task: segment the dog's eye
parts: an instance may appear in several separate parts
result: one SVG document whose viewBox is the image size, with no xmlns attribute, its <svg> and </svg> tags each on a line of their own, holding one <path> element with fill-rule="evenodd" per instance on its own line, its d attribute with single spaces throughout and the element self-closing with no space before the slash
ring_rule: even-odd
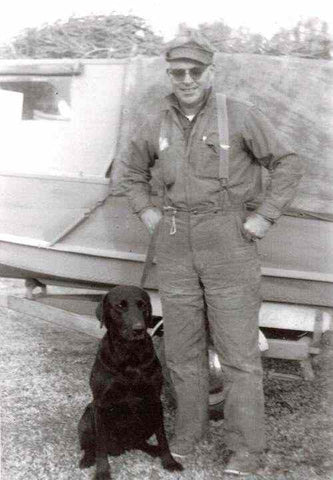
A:
<svg viewBox="0 0 333 480">
<path fill-rule="evenodd" d="M 142 300 L 138 300 L 137 303 L 138 308 L 142 310 L 145 309 L 146 305 L 144 301 Z"/>
<path fill-rule="evenodd" d="M 122 309 L 128 308 L 127 307 L 128 305 L 126 300 L 122 300 L 121 302 L 116 305 L 115 304 L 116 308 L 123 310 Z"/>
</svg>

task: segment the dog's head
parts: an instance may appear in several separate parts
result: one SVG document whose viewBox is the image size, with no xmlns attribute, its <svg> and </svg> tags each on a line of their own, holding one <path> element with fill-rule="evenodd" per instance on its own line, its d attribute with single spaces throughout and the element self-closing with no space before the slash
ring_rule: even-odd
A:
<svg viewBox="0 0 333 480">
<path fill-rule="evenodd" d="M 101 327 L 104 325 L 109 332 L 114 336 L 120 337 L 125 340 L 131 341 L 142 340 L 147 334 L 146 330 L 151 325 L 152 319 L 152 309 L 149 295 L 141 288 L 133 286 L 118 286 L 111 289 L 103 298 L 96 310 L 96 314 L 101 323 Z"/>
</svg>

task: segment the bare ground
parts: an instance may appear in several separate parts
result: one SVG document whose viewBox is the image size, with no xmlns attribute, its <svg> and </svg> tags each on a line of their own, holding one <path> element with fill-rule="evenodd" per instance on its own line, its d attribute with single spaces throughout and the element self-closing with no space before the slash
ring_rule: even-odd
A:
<svg viewBox="0 0 333 480">
<path fill-rule="evenodd" d="M 1 382 L 2 402 L 1 425 L 2 480 L 64 480 L 93 479 L 94 468 L 82 471 L 77 468 L 80 455 L 77 437 L 77 423 L 85 406 L 90 399 L 88 380 L 97 345 L 97 340 L 81 333 L 66 330 L 39 319 L 0 308 L 1 352 Z M 258 475 L 247 476 L 247 480 L 263 479 L 284 480 L 333 480 L 333 349 L 324 338 L 322 353 L 314 361 L 315 380 L 310 382 L 300 379 L 286 381 L 272 377 L 272 370 L 299 375 L 301 371 L 297 362 L 264 359 L 268 448 L 262 457 L 262 467 Z M 172 474 L 162 470 L 159 459 L 153 459 L 141 452 L 134 451 L 110 460 L 113 480 L 209 480 L 233 478 L 222 474 L 226 451 L 223 439 L 223 421 L 211 421 L 209 439 L 198 446 L 195 453 L 183 462 L 185 469 L 182 473 Z M 172 435 L 174 411 L 164 397 L 167 434 Z M 6 280 L 4 285 L 15 290 L 16 284 Z"/>
</svg>

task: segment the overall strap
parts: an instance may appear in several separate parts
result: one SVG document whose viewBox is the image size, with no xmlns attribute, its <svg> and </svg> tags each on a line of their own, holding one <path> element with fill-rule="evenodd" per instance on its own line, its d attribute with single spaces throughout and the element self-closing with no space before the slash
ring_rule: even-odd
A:
<svg viewBox="0 0 333 480">
<path fill-rule="evenodd" d="M 219 171 L 219 179 L 222 186 L 227 186 L 229 178 L 229 136 L 228 115 L 227 108 L 226 95 L 220 93 L 216 93 L 217 104 L 218 122 L 219 140 L 220 148 Z"/>
</svg>

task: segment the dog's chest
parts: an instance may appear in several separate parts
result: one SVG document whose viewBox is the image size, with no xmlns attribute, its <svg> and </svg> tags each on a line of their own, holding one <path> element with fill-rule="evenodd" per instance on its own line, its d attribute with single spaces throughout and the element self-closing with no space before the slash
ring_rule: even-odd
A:
<svg viewBox="0 0 333 480">
<path fill-rule="evenodd" d="M 91 380 L 91 385 L 95 398 L 102 399 L 103 405 L 129 405 L 141 403 L 148 403 L 154 399 L 159 398 L 161 391 L 163 380 L 161 366 L 153 350 L 147 349 L 144 351 L 121 351 L 123 352 L 115 351 L 109 356 L 107 349 L 101 352 L 93 369 Z"/>
<path fill-rule="evenodd" d="M 126 384 L 132 388 L 137 387 L 146 388 L 155 383 L 157 379 L 158 375 L 158 371 L 150 366 L 145 368 L 139 364 L 133 365 L 127 364 L 122 370 L 121 374 Z"/>
<path fill-rule="evenodd" d="M 140 384 L 140 383 L 144 384 L 148 383 L 148 376 L 146 371 L 139 365 L 125 365 L 122 369 L 120 373 L 123 378 L 124 378 L 125 382 L 125 383 L 132 384 Z"/>
<path fill-rule="evenodd" d="M 154 362 L 148 365 L 142 365 L 133 363 L 132 364 L 128 364 L 123 368 L 121 373 L 123 386 L 129 395 L 133 395 L 137 397 L 144 397 L 155 394 L 158 392 L 162 383 L 162 376 L 157 364 Z"/>
</svg>

